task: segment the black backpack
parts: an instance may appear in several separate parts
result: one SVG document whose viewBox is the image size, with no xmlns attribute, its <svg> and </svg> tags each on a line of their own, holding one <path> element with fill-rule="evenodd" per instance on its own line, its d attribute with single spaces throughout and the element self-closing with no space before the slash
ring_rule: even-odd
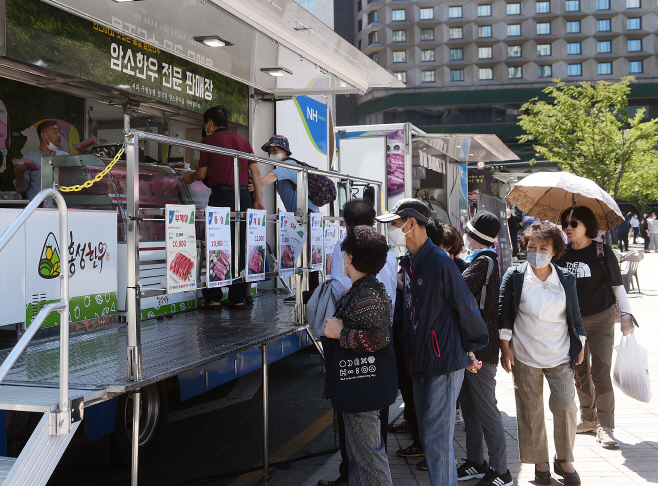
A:
<svg viewBox="0 0 658 486">
<path fill-rule="evenodd" d="M 308 186 L 309 200 L 319 208 L 327 204 L 336 200 L 337 194 L 336 187 L 332 180 L 328 177 L 323 175 L 308 173 Z M 305 163 L 292 158 L 289 158 L 301 166 L 313 169 L 317 169 L 317 168 Z M 295 184 L 292 185 L 296 188 Z"/>
</svg>

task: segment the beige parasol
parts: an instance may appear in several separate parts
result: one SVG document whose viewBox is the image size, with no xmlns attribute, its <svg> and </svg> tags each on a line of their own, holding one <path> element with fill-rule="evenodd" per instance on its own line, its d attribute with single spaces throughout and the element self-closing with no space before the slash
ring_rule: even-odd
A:
<svg viewBox="0 0 658 486">
<path fill-rule="evenodd" d="M 563 211 L 574 206 L 585 206 L 591 209 L 596 216 L 601 230 L 610 230 L 622 222 L 624 218 L 617 204 L 611 196 L 593 181 L 567 172 L 541 172 L 530 175 L 519 182 L 506 197 L 513 204 L 530 216 L 559 223 L 558 219 Z"/>
</svg>

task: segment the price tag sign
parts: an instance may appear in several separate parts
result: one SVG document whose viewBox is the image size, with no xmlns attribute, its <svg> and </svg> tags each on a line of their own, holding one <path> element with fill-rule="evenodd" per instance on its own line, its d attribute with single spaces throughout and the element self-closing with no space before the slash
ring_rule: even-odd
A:
<svg viewBox="0 0 658 486">
<path fill-rule="evenodd" d="M 339 240 L 342 241 L 347 235 L 347 230 L 344 226 L 340 226 L 339 231 Z"/>
<path fill-rule="evenodd" d="M 331 275 L 333 253 L 338 239 L 338 224 L 326 223 L 324 230 L 324 244 L 325 266 L 325 275 Z"/>
<path fill-rule="evenodd" d="M 323 266 L 324 247 L 323 240 L 324 235 L 323 232 L 323 221 L 321 213 L 310 213 L 311 237 L 311 269 L 314 271 L 322 270 Z"/>
<path fill-rule="evenodd" d="M 207 280 L 207 288 L 212 288 L 225 286 L 231 283 L 232 252 L 230 224 L 230 208 L 226 207 L 214 207 L 208 206 L 206 209 L 206 230 L 207 272 L 206 276 Z"/>
<path fill-rule="evenodd" d="M 296 261 L 303 247 L 305 239 L 307 234 L 295 219 L 293 212 L 282 212 L 280 215 L 280 224 L 279 259 L 279 276 L 284 277 L 289 277 L 294 275 Z"/>
<path fill-rule="evenodd" d="M 196 243 L 195 220 L 195 205 L 173 205 L 167 204 L 165 208 L 166 220 L 166 250 L 167 272 L 166 277 L 167 293 L 177 293 L 196 289 Z"/>
<path fill-rule="evenodd" d="M 247 209 L 247 245 L 246 262 L 247 268 L 246 275 L 246 282 L 252 282 L 265 279 L 265 260 L 266 238 L 266 210 Z"/>
</svg>

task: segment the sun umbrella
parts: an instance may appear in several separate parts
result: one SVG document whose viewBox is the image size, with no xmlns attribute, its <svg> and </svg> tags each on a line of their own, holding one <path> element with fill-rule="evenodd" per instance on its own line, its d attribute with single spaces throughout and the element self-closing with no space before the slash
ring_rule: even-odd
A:
<svg viewBox="0 0 658 486">
<path fill-rule="evenodd" d="M 541 172 L 530 175 L 519 182 L 506 197 L 509 201 L 527 214 L 541 219 L 557 222 L 562 212 L 574 205 L 579 206 L 585 206 L 591 209 L 596 215 L 600 230 L 608 230 L 613 228 L 623 221 L 623 216 L 617 204 L 612 197 L 592 180 L 574 175 L 567 172 Z"/>
</svg>

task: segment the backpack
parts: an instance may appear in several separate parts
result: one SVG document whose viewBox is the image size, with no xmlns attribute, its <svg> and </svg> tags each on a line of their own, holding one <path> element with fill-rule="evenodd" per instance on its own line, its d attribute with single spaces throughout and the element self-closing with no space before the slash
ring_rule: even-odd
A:
<svg viewBox="0 0 658 486">
<path fill-rule="evenodd" d="M 478 298 L 475 300 L 480 302 L 479 307 L 482 311 L 485 306 L 487 287 L 491 275 L 493 270 L 494 263 L 492 258 L 488 256 L 484 255 L 488 262 L 488 267 L 485 282 L 482 287 L 481 291 Z"/>
<path fill-rule="evenodd" d="M 309 200 L 319 208 L 335 200 L 337 196 L 337 191 L 334 183 L 327 176 L 308 173 L 308 186 Z M 310 165 L 292 158 L 289 159 L 296 162 L 301 166 L 313 169 L 317 168 Z"/>
</svg>

